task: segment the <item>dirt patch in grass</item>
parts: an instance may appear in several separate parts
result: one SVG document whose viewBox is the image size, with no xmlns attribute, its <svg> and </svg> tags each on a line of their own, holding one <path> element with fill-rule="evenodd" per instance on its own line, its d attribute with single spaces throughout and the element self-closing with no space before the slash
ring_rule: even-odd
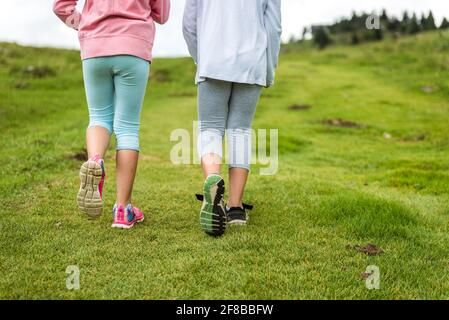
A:
<svg viewBox="0 0 449 320">
<path fill-rule="evenodd" d="M 56 72 L 51 68 L 47 66 L 28 66 L 28 67 L 24 69 L 24 73 L 31 76 L 35 78 L 44 78 L 54 76 L 56 75 Z"/>
<path fill-rule="evenodd" d="M 88 154 L 86 149 L 85 149 L 75 152 L 69 156 L 70 159 L 78 161 L 87 161 L 88 159 Z"/>
<path fill-rule="evenodd" d="M 401 141 L 406 142 L 421 142 L 426 140 L 427 139 L 427 135 L 425 134 L 420 134 L 422 135 L 410 136 L 406 137 L 401 140 Z"/>
<path fill-rule="evenodd" d="M 436 86 L 426 85 L 428 86 L 425 86 L 421 87 L 421 91 L 425 93 L 432 93 L 438 90 L 439 88 Z"/>
<path fill-rule="evenodd" d="M 170 70 L 164 69 L 157 69 L 152 72 L 151 73 L 150 79 L 153 81 L 160 83 L 167 83 L 172 82 L 172 79 Z"/>
<path fill-rule="evenodd" d="M 367 280 L 372 274 L 373 273 L 364 272 L 360 274 L 360 279 L 363 280 Z"/>
<path fill-rule="evenodd" d="M 19 81 L 15 83 L 14 82 L 13 88 L 21 90 L 26 89 L 29 87 L 29 83 L 25 81 Z"/>
<path fill-rule="evenodd" d="M 19 74 L 32 77 L 34 78 L 43 79 L 41 78 L 51 77 L 56 75 L 56 71 L 50 67 L 48 66 L 36 66 L 30 65 L 24 68 L 17 67 L 17 66 L 10 69 L 10 75 L 15 75 Z"/>
<path fill-rule="evenodd" d="M 312 108 L 312 106 L 307 104 L 294 104 L 288 107 L 289 110 L 298 111 L 308 110 Z"/>
<path fill-rule="evenodd" d="M 337 119 L 330 119 L 322 120 L 321 123 L 328 126 L 338 127 L 347 128 L 351 128 L 358 129 L 366 127 L 366 126 L 349 120 L 345 120 L 340 118 L 335 118 Z"/>
<path fill-rule="evenodd" d="M 367 244 L 366 246 L 354 245 L 347 245 L 347 249 L 352 250 L 372 256 L 378 255 L 385 252 L 384 251 L 384 250 L 374 244 Z"/>
</svg>

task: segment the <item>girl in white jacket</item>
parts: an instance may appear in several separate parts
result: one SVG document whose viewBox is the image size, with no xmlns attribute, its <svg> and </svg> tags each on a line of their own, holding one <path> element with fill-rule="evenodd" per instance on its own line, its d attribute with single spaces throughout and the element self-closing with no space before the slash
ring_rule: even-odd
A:
<svg viewBox="0 0 449 320">
<path fill-rule="evenodd" d="M 200 223 L 205 232 L 216 237 L 223 234 L 227 223 L 232 224 L 246 224 L 247 216 L 242 200 L 250 167 L 251 153 L 251 130 L 252 122 L 262 88 L 271 86 L 274 82 L 274 72 L 277 66 L 281 40 L 281 0 L 187 0 L 184 15 L 183 30 L 189 51 L 197 66 L 199 130 L 198 150 L 206 180 L 203 189 L 203 195 L 197 196 L 203 203 L 200 214 Z M 223 205 L 224 182 L 220 174 L 222 159 L 222 143 L 225 133 L 228 137 L 229 147 L 229 171 L 230 193 L 227 205 Z"/>
</svg>

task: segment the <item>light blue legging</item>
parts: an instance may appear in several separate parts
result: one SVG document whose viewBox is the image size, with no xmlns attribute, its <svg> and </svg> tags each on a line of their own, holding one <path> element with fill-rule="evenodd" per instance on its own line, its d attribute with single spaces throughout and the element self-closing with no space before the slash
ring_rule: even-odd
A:
<svg viewBox="0 0 449 320">
<path fill-rule="evenodd" d="M 127 55 L 118 55 L 116 56 L 91 58 L 83 60 L 83 72 L 90 119 L 89 128 L 95 126 L 101 126 L 107 129 L 110 134 L 115 133 L 117 142 L 117 150 L 140 150 L 139 143 L 140 114 L 148 80 L 150 64 L 149 62 L 138 57 Z"/>
</svg>

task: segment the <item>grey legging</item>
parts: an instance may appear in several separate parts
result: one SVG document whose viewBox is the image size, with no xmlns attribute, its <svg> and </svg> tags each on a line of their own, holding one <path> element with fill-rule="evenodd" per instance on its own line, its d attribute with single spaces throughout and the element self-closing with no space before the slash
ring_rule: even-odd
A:
<svg viewBox="0 0 449 320">
<path fill-rule="evenodd" d="M 200 159 L 207 154 L 215 154 L 223 158 L 222 142 L 226 132 L 229 145 L 229 154 L 228 159 L 230 167 L 244 168 L 249 170 L 251 159 L 251 149 L 252 145 L 251 138 L 251 127 L 255 112 L 261 93 L 262 87 L 258 85 L 235 83 L 225 81 L 209 79 L 198 84 L 198 103 L 199 125 L 198 151 Z"/>
</svg>

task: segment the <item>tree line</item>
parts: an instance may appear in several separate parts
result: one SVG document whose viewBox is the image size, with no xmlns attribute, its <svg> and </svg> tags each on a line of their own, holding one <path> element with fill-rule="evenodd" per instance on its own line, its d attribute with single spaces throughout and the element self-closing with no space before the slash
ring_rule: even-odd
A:
<svg viewBox="0 0 449 320">
<path fill-rule="evenodd" d="M 431 10 L 428 14 L 423 14 L 419 16 L 415 13 L 404 12 L 401 18 L 389 16 L 385 8 L 380 15 L 375 15 L 367 13 L 357 14 L 355 11 L 350 18 L 344 18 L 330 25 L 314 25 L 303 28 L 302 39 L 292 39 L 291 42 L 301 42 L 311 37 L 313 42 L 322 50 L 333 43 L 342 43 L 355 45 L 365 42 L 382 40 L 387 36 L 391 36 L 396 38 L 405 35 L 411 35 L 426 31 L 449 29 L 449 22 L 445 17 L 438 26 Z"/>
</svg>

